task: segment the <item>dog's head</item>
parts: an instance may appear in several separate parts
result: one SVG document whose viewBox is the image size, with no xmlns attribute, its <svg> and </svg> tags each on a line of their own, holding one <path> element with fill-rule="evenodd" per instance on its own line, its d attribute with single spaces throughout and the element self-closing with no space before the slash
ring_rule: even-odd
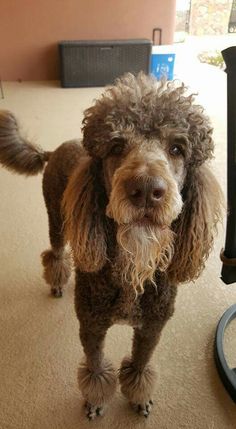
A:
<svg viewBox="0 0 236 429">
<path fill-rule="evenodd" d="M 136 289 L 142 291 L 145 280 L 154 281 L 155 270 L 166 271 L 171 279 L 176 282 L 189 280 L 195 278 L 201 270 L 212 243 L 212 229 L 220 216 L 220 190 L 216 181 L 205 165 L 205 161 L 212 157 L 213 146 L 211 126 L 201 107 L 194 103 L 194 97 L 186 94 L 186 88 L 182 85 L 159 83 L 153 78 L 140 74 L 136 79 L 131 73 L 116 81 L 116 85 L 107 89 L 101 98 L 90 108 L 86 111 L 83 123 L 83 144 L 89 156 L 83 167 L 75 171 L 64 197 L 64 204 L 68 234 L 74 250 L 77 266 L 86 271 L 97 271 L 102 268 L 107 259 L 107 246 L 106 225 L 108 217 L 113 219 L 117 227 L 117 240 L 124 258 L 123 273 Z"/>
</svg>

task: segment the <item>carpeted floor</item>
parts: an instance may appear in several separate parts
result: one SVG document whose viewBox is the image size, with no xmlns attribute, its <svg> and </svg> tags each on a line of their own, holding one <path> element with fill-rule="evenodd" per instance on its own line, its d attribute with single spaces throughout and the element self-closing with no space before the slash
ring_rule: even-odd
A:
<svg viewBox="0 0 236 429">
<path fill-rule="evenodd" d="M 0 215 L 0 420 L 0 429 L 85 429 L 93 427 L 107 429 L 135 428 L 166 429 L 236 429 L 236 406 L 226 393 L 218 377 L 213 360 L 213 343 L 216 325 L 224 310 L 236 301 L 236 285 L 225 286 L 220 279 L 221 263 L 219 259 L 220 248 L 224 245 L 224 232 L 222 227 L 204 273 L 195 284 L 188 284 L 180 287 L 174 316 L 165 329 L 160 343 L 152 358 L 158 372 L 158 383 L 154 399 L 155 406 L 149 419 L 145 420 L 134 414 L 118 391 L 105 416 L 91 423 L 85 419 L 81 399 L 76 380 L 78 364 L 83 355 L 78 335 L 78 325 L 73 306 L 73 278 L 63 299 L 54 299 L 49 296 L 49 291 L 41 276 L 40 253 L 48 247 L 47 218 L 41 191 L 41 176 L 27 179 L 0 169 L 0 186 L 1 192 Z M 28 136 L 48 150 L 52 150 L 63 141 L 80 135 L 82 113 L 100 93 L 102 89 L 60 89 L 57 82 L 37 83 L 4 83 L 5 99 L 0 101 L 0 108 L 12 110 L 16 114 Z M 216 157 L 213 167 L 225 190 L 226 180 L 226 75 L 213 67 L 196 65 L 193 70 L 186 69 L 182 76 L 194 90 L 199 90 L 199 99 L 205 106 L 212 119 L 215 129 Z M 132 332 L 131 327 L 115 326 L 109 331 L 106 343 L 106 352 L 118 368 L 121 360 L 129 351 Z M 225 346 L 231 363 L 236 367 L 236 324 L 232 323 L 228 332 Z"/>
</svg>

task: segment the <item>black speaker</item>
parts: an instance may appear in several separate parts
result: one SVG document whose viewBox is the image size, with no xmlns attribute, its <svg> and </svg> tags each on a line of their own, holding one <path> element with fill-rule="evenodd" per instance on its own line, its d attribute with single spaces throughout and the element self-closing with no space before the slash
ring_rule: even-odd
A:
<svg viewBox="0 0 236 429">
<path fill-rule="evenodd" d="M 149 74 L 150 68 L 151 51 L 152 43 L 149 39 L 135 39 L 133 40 L 120 40 L 98 41 L 63 41 L 59 43 L 59 47 L 61 75 L 61 86 L 66 88 L 71 87 L 85 87 L 104 86 L 108 84 L 112 84 L 116 78 L 120 76 L 126 72 L 130 72 L 136 75 L 141 71 Z"/>
</svg>

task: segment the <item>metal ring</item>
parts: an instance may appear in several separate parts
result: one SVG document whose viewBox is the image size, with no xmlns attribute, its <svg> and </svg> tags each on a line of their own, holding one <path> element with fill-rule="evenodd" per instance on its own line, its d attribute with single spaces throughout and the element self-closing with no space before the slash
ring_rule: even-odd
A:
<svg viewBox="0 0 236 429">
<path fill-rule="evenodd" d="M 226 328 L 235 317 L 236 319 L 236 304 L 228 309 L 223 315 L 220 320 L 217 327 L 216 332 L 214 348 L 214 353 L 216 366 L 221 379 L 226 389 L 233 400 L 236 404 L 236 368 L 231 369 L 228 365 L 225 356 L 223 348 L 223 344 L 224 334 Z"/>
</svg>

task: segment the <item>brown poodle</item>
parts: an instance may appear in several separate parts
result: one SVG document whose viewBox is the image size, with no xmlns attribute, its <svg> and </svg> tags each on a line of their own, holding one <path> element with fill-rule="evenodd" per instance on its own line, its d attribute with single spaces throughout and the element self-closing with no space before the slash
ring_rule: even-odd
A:
<svg viewBox="0 0 236 429">
<path fill-rule="evenodd" d="M 155 373 L 149 361 L 166 322 L 173 315 L 177 284 L 196 279 L 203 269 L 211 248 L 216 225 L 221 216 L 222 196 L 218 183 L 206 164 L 212 158 L 213 146 L 211 126 L 201 107 L 194 103 L 194 96 L 186 94 L 186 89 L 183 84 L 158 82 L 153 78 L 140 74 L 137 78 L 128 73 L 105 92 L 86 113 L 83 122 L 83 140 L 66 142 L 52 153 L 43 151 L 20 136 L 16 120 L 11 113 L 2 111 L 0 115 L 0 162 L 6 167 L 21 174 L 32 175 L 44 170 L 43 190 L 49 218 L 49 229 L 51 248 L 42 254 L 45 281 L 50 284 L 53 295 L 60 297 L 70 275 L 72 264 L 71 257 L 66 244 L 70 243 L 76 275 L 75 306 L 80 325 L 80 336 L 86 358 L 78 373 L 79 386 L 86 401 L 87 416 L 91 419 L 103 413 L 103 408 L 115 392 L 117 379 L 116 372 L 111 363 L 104 358 L 103 350 L 106 331 L 115 323 L 124 322 L 135 328 L 131 355 L 123 360 L 118 376 L 122 392 L 141 415 L 148 416 L 152 405 L 152 397 L 155 381 Z"/>
</svg>

